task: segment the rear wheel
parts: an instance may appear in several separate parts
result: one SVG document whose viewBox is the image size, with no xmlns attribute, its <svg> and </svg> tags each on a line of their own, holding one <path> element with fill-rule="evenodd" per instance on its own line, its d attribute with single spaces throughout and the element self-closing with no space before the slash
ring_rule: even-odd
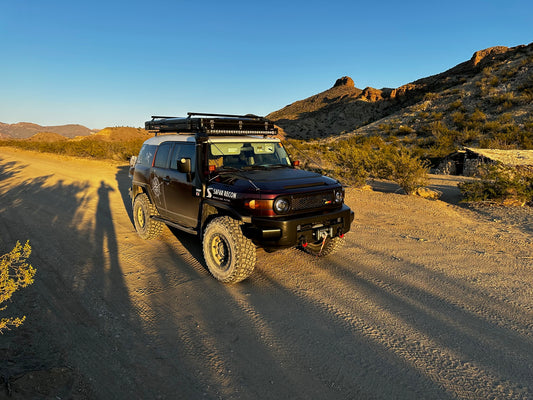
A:
<svg viewBox="0 0 533 400">
<path fill-rule="evenodd" d="M 323 239 L 312 243 L 308 243 L 306 247 L 302 247 L 303 250 L 309 254 L 322 257 L 333 253 L 340 249 L 345 243 L 345 239 L 340 237 L 331 238 L 327 237 L 325 242 L 323 245 Z"/>
<path fill-rule="evenodd" d="M 229 217 L 228 216 L 214 218 L 206 227 L 203 238 L 203 252 L 206 263 L 211 274 L 217 279 L 225 283 L 236 283 L 241 281 L 248 277 L 254 270 L 256 259 L 256 250 L 254 244 L 242 234 L 240 222 Z"/>
<path fill-rule="evenodd" d="M 139 236 L 144 239 L 151 239 L 155 238 L 160 234 L 164 224 L 151 218 L 152 215 L 159 215 L 158 211 L 150 201 L 146 194 L 142 193 L 135 197 L 133 205 L 133 217 L 135 228 Z"/>
</svg>

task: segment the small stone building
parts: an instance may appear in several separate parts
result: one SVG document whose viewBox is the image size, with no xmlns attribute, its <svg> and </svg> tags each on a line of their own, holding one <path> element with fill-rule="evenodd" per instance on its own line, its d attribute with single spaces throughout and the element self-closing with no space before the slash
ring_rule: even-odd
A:
<svg viewBox="0 0 533 400">
<path fill-rule="evenodd" d="M 505 150 L 487 149 L 465 148 L 449 155 L 442 160 L 438 167 L 436 172 L 442 174 L 471 176 L 475 175 L 479 166 L 483 164 L 499 164 L 533 171 L 533 150 Z"/>
</svg>

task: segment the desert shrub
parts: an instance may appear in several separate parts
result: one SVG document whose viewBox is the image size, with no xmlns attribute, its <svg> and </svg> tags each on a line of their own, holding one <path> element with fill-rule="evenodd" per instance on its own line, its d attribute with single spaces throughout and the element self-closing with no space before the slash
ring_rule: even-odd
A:
<svg viewBox="0 0 533 400">
<path fill-rule="evenodd" d="M 516 168 L 497 165 L 485 165 L 479 168 L 479 180 L 460 183 L 459 187 L 464 197 L 464 201 L 493 201 L 504 202 L 509 200 L 513 200 L 520 203 L 531 202 L 533 199 L 533 172 L 525 170 L 520 170 Z"/>
<path fill-rule="evenodd" d="M 427 182 L 427 178 L 428 168 L 426 163 L 422 161 L 405 148 L 386 148 L 381 153 L 381 163 L 379 163 L 379 173 L 381 178 L 389 179 L 395 182 L 408 194 L 412 194 L 420 187 L 424 186 Z"/>
<path fill-rule="evenodd" d="M 457 110 L 463 107 L 463 104 L 461 99 L 458 99 L 449 104 L 448 109 L 450 111 Z"/>
<path fill-rule="evenodd" d="M 441 121 L 443 118 L 443 113 L 441 112 L 433 112 L 431 116 L 432 116 L 432 118 L 436 121 Z"/>
<path fill-rule="evenodd" d="M 488 121 L 484 123 L 483 128 L 483 132 L 486 133 L 496 133 L 502 131 L 504 124 L 498 120 L 493 120 L 495 121 Z"/>
<path fill-rule="evenodd" d="M 458 129 L 461 129 L 465 127 L 466 125 L 466 118 L 465 113 L 459 111 L 455 111 L 451 116 L 453 122 Z"/>
<path fill-rule="evenodd" d="M 383 123 L 378 125 L 378 129 L 383 133 L 386 135 L 391 135 L 394 129 L 393 125 L 389 123 Z"/>
<path fill-rule="evenodd" d="M 89 138 L 75 141 L 62 141 L 50 142 L 38 141 L 16 140 L 8 140 L 0 141 L 0 145 L 15 147 L 34 151 L 80 157 L 99 159 L 110 159 L 120 161 L 126 161 L 130 156 L 138 153 L 145 139 L 134 139 L 122 141 L 111 142 Z"/>
<path fill-rule="evenodd" d="M 498 116 L 497 121 L 502 124 L 514 124 L 514 119 L 512 113 L 503 113 Z"/>
<path fill-rule="evenodd" d="M 362 186 L 366 183 L 369 173 L 365 165 L 368 159 L 368 153 L 362 148 L 351 146 L 344 146 L 339 148 L 337 152 L 333 153 L 336 159 L 334 170 L 334 173 L 343 180 L 358 187 Z"/>
<path fill-rule="evenodd" d="M 497 87 L 500 82 L 499 78 L 497 76 L 493 75 L 488 80 L 489 85 L 493 87 Z"/>
<path fill-rule="evenodd" d="M 18 241 L 12 251 L 0 257 L 0 311 L 4 311 L 8 306 L 1 306 L 1 304 L 9 300 L 16 291 L 20 288 L 24 288 L 33 283 L 33 278 L 36 271 L 33 267 L 26 262 L 31 253 L 31 247 L 27 241 L 23 247 Z M 0 319 L 0 334 L 3 329 L 8 329 L 9 326 L 18 327 L 23 323 L 26 317 L 8 317 Z"/>
<path fill-rule="evenodd" d="M 450 129 L 441 121 L 433 121 L 427 128 L 433 138 L 432 143 L 432 148 L 430 156 L 435 157 L 442 157 L 447 155 L 456 150 L 459 145 L 463 144 L 460 139 L 462 135 L 459 131 Z M 465 115 L 462 113 L 458 113 L 458 115 Z"/>
<path fill-rule="evenodd" d="M 408 135 L 414 133 L 415 131 L 414 129 L 410 127 L 405 125 L 401 125 L 398 129 L 398 135 Z"/>
<path fill-rule="evenodd" d="M 473 128 L 468 128 L 461 132 L 461 144 L 468 144 L 477 141 L 481 136 L 481 132 L 479 129 Z"/>
<path fill-rule="evenodd" d="M 503 106 L 504 108 L 508 108 L 512 107 L 515 103 L 519 103 L 520 101 L 516 99 L 513 92 L 506 92 L 502 93 L 498 93 L 494 95 L 490 98 L 493 104 Z M 508 106 L 505 105 L 508 104 Z"/>
<path fill-rule="evenodd" d="M 438 93 L 428 92 L 424 95 L 424 100 L 429 100 L 429 101 L 440 98 Z"/>
<path fill-rule="evenodd" d="M 492 129 L 491 134 L 480 140 L 480 147 L 499 149 L 533 149 L 533 132 L 529 130 L 525 127 L 521 127 L 514 124 L 502 124 L 497 121 L 493 121 L 490 123 L 485 123 L 485 129 Z"/>
<path fill-rule="evenodd" d="M 531 102 L 533 99 L 533 75 L 530 75 L 526 81 L 517 88 L 518 93 L 520 93 L 520 100 L 523 104 L 527 104 Z"/>
<path fill-rule="evenodd" d="M 474 123 L 480 123 L 485 121 L 487 117 L 486 116 L 480 109 L 476 108 L 474 112 L 469 116 L 469 120 Z"/>
</svg>

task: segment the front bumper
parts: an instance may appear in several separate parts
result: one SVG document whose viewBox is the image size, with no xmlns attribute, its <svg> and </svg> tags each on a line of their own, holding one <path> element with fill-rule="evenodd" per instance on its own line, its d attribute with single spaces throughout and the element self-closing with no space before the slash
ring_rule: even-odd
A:
<svg viewBox="0 0 533 400">
<path fill-rule="evenodd" d="M 348 206 L 344 205 L 338 210 L 332 211 L 301 217 L 301 216 L 283 219 L 252 217 L 251 223 L 245 224 L 243 228 L 245 235 L 254 241 L 254 243 L 262 247 L 275 248 L 291 247 L 303 243 L 310 242 L 314 242 L 320 239 L 319 232 L 327 232 L 329 236 L 335 237 L 343 235 L 350 230 L 351 224 L 354 218 L 354 214 Z"/>
</svg>

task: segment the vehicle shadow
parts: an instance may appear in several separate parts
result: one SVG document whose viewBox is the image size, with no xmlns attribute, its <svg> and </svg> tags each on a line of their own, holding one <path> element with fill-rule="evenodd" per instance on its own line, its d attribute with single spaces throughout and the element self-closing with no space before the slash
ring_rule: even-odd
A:
<svg viewBox="0 0 533 400">
<path fill-rule="evenodd" d="M 199 264 L 201 264 L 207 271 L 207 267 L 204 260 L 201 242 L 197 236 L 187 233 L 175 228 L 168 226 L 168 228 L 174 237 L 186 248 Z M 128 215 L 133 227 L 134 223 L 132 213 L 132 203 L 129 194 L 129 190 L 131 186 L 131 179 L 129 176 L 129 166 L 119 166 L 115 176 L 119 192 L 121 196 L 125 211 Z"/>
<path fill-rule="evenodd" d="M 168 227 L 170 231 L 177 240 L 188 250 L 192 257 L 208 271 L 208 269 L 204 259 L 202 246 L 201 239 L 196 235 L 190 234 L 173 227 Z"/>
<path fill-rule="evenodd" d="M 130 219 L 131 224 L 134 225 L 132 213 L 132 202 L 129 194 L 129 190 L 131 186 L 131 179 L 129 176 L 129 166 L 126 165 L 117 167 L 117 171 L 115 177 L 118 187 L 119 192 L 121 196 L 125 211 L 126 211 Z"/>
</svg>

